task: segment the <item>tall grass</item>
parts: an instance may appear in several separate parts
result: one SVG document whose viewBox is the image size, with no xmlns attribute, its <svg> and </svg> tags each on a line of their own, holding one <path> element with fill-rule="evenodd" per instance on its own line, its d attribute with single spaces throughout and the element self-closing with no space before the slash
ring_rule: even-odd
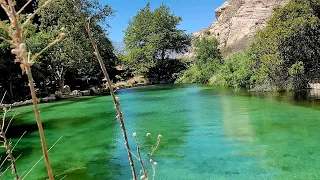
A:
<svg viewBox="0 0 320 180">
<path fill-rule="evenodd" d="M 105 67 L 105 65 L 99 50 L 98 47 L 97 43 L 94 38 L 90 27 L 90 21 L 88 22 L 83 12 L 81 1 L 72 0 L 73 3 L 77 11 L 77 12 L 81 18 L 85 27 L 86 32 L 93 47 L 95 52 L 94 53 L 96 56 L 101 68 L 105 78 L 106 83 L 110 91 L 111 97 L 112 97 L 117 114 L 116 118 L 118 121 L 120 125 L 125 143 L 125 147 L 127 151 L 128 156 L 131 169 L 132 175 L 133 180 L 137 180 L 137 175 L 136 168 L 134 163 L 133 158 L 134 157 L 138 160 L 141 165 L 143 175 L 139 178 L 147 180 L 148 178 L 148 174 L 141 156 L 140 149 L 135 133 L 133 134 L 135 142 L 136 142 L 136 147 L 138 156 L 134 155 L 131 151 L 127 133 L 123 116 L 123 113 L 120 108 L 120 100 L 119 98 L 115 96 L 115 91 L 113 88 L 113 86 L 108 73 Z M 148 155 L 152 156 L 158 147 L 162 136 L 160 135 L 159 134 L 157 142 L 156 147 L 152 148 L 152 152 Z M 156 162 L 152 162 L 151 158 L 149 163 L 152 163 L 153 172 L 153 180 L 155 176 L 155 167 L 157 164 Z"/>
<path fill-rule="evenodd" d="M 103 73 L 105 78 L 106 83 L 109 89 L 111 96 L 112 97 L 117 114 L 116 118 L 120 124 L 125 142 L 125 144 L 127 151 L 129 159 L 133 179 L 136 180 L 137 178 L 136 172 L 133 160 L 132 155 L 130 152 L 130 147 L 126 130 L 125 124 L 123 118 L 123 113 L 120 108 L 120 102 L 119 98 L 115 96 L 114 90 L 108 73 L 101 55 L 96 42 L 92 34 L 91 30 L 90 25 L 87 21 L 85 15 L 83 14 L 81 2 L 75 1 L 77 0 L 72 0 L 73 3 L 76 9 L 84 24 L 86 32 L 93 47 L 95 51 L 96 52 L 94 52 L 98 60 Z"/>
<path fill-rule="evenodd" d="M 48 150 L 37 101 L 36 93 L 32 73 L 32 66 L 34 63 L 46 50 L 60 42 L 65 37 L 64 33 L 61 33 L 59 37 L 39 52 L 32 55 L 32 54 L 26 50 L 28 49 L 25 42 L 27 37 L 26 26 L 30 24 L 37 13 L 43 8 L 49 5 L 53 0 L 46 0 L 43 5 L 38 8 L 33 14 L 29 15 L 25 21 L 21 22 L 22 19 L 21 14 L 26 7 L 30 4 L 32 0 L 30 0 L 17 12 L 15 8 L 15 0 L 0 0 L 0 5 L 7 15 L 9 20 L 7 25 L 4 21 L 0 21 L 0 28 L 6 32 L 7 37 L 0 37 L 1 39 L 10 43 L 11 51 L 15 56 L 15 62 L 20 63 L 21 71 L 27 75 L 31 95 L 33 104 L 34 112 L 40 136 L 43 155 L 40 159 L 22 178 L 23 180 L 44 157 L 49 180 L 54 180 L 54 175 L 52 170 L 48 153 L 49 151 L 56 143 Z M 83 12 L 81 1 L 71 0 L 75 7 L 84 24 L 86 32 L 93 47 L 103 73 L 107 85 L 114 103 L 114 107 L 117 113 L 116 119 L 117 119 L 120 125 L 125 143 L 124 144 L 126 148 L 130 164 L 133 179 L 137 180 L 137 174 L 133 158 L 134 157 L 138 160 L 141 165 L 143 174 L 139 179 L 148 179 L 148 172 L 141 156 L 140 149 L 136 136 L 133 137 L 136 143 L 137 152 L 137 156 L 132 153 L 129 142 L 122 111 L 120 108 L 120 99 L 116 96 L 108 73 L 101 55 L 99 51 L 97 43 L 92 34 L 90 27 L 90 22 L 88 22 Z M 7 129 L 4 129 L 4 120 L 8 110 L 4 109 L 3 123 L 0 128 L 0 136 L 4 139 L 3 146 L 7 151 L 7 158 L 11 163 L 11 168 L 16 180 L 22 179 L 19 175 L 15 164 L 16 160 L 12 154 L 13 148 L 11 149 L 10 143 L 5 136 Z M 160 144 L 161 134 L 159 136 L 155 147 L 152 147 L 152 151 L 149 155 L 149 162 L 151 163 L 153 171 L 153 180 L 155 176 L 155 167 L 157 166 L 157 162 L 153 162 L 151 158 Z M 149 132 L 146 136 L 150 136 Z"/>
<path fill-rule="evenodd" d="M 0 4 L 2 8 L 5 12 L 9 20 L 9 24 L 6 24 L 2 21 L 0 21 L 0 28 L 6 32 L 8 37 L 0 37 L 9 42 L 11 46 L 12 52 L 15 56 L 15 61 L 20 63 L 21 71 L 27 75 L 34 108 L 34 112 L 40 136 L 42 149 L 48 174 L 49 180 L 53 180 L 54 177 L 51 166 L 46 143 L 45 136 L 40 116 L 39 108 L 38 107 L 36 93 L 33 80 L 31 68 L 34 63 L 44 51 L 58 43 L 64 36 L 63 32 L 57 39 L 51 43 L 45 48 L 38 53 L 31 55 L 31 53 L 27 51 L 27 49 L 25 41 L 27 37 L 27 33 L 25 31 L 26 26 L 30 24 L 35 15 L 39 12 L 40 9 L 49 5 L 53 0 L 48 0 L 33 13 L 34 14 L 29 15 L 25 21 L 21 23 L 21 14 L 26 7 L 32 2 L 30 0 L 18 11 L 16 11 L 15 6 L 16 2 L 13 0 L 0 0 Z"/>
</svg>

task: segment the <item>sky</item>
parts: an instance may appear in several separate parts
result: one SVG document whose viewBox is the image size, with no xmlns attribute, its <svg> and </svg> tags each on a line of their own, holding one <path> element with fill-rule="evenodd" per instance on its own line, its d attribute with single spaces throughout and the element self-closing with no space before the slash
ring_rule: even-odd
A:
<svg viewBox="0 0 320 180">
<path fill-rule="evenodd" d="M 152 9 L 159 7 L 162 3 L 170 7 L 171 11 L 176 15 L 182 17 L 183 19 L 179 27 L 181 29 L 186 30 L 187 33 L 192 33 L 200 30 L 209 26 L 215 20 L 215 16 L 214 12 L 216 8 L 220 7 L 226 0 L 98 0 L 103 4 L 108 3 L 116 12 L 114 17 L 109 20 L 109 24 L 111 25 L 111 29 L 108 29 L 109 37 L 113 42 L 122 42 L 124 35 L 124 31 L 128 24 L 129 19 L 132 19 L 140 9 L 144 7 L 149 1 Z"/>
</svg>

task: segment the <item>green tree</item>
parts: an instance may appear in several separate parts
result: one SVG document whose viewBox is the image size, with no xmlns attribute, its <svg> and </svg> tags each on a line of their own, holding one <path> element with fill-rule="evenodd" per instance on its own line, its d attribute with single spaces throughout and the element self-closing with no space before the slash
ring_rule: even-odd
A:
<svg viewBox="0 0 320 180">
<path fill-rule="evenodd" d="M 244 53 L 237 53 L 233 54 L 228 57 L 224 58 L 224 61 L 222 65 L 220 65 L 219 69 L 210 80 L 210 83 L 213 84 L 221 86 L 227 86 L 237 88 L 251 88 L 251 83 L 250 79 L 253 73 L 251 67 L 252 62 L 247 52 L 242 52 Z"/>
<path fill-rule="evenodd" d="M 150 10 L 150 4 L 148 3 L 145 7 L 140 10 L 134 18 L 130 20 L 129 25 L 125 31 L 124 41 L 126 46 L 126 51 L 125 60 L 136 73 L 148 75 L 150 69 L 161 79 L 163 75 L 163 70 L 168 62 L 172 61 L 174 55 L 186 52 L 191 44 L 191 38 L 184 31 L 177 28 L 182 19 L 182 18 L 174 15 L 167 6 L 163 5 L 153 11 Z"/>
<path fill-rule="evenodd" d="M 222 59 L 218 46 L 218 42 L 216 39 L 206 38 L 199 38 L 194 40 L 194 45 L 195 57 L 192 62 L 190 68 L 182 74 L 182 76 L 178 79 L 177 83 L 208 83 L 210 78 L 216 73 L 222 63 Z"/>
<path fill-rule="evenodd" d="M 320 77 L 320 62 L 319 58 L 320 52 L 320 30 L 318 12 L 319 3 L 315 3 L 315 1 L 305 0 L 291 0 L 288 4 L 283 7 L 277 9 L 272 17 L 268 22 L 267 27 L 258 33 L 256 42 L 251 47 L 252 57 L 255 63 L 256 71 L 254 76 L 251 79 L 256 82 L 257 86 L 268 87 L 272 87 L 272 90 L 281 90 L 298 87 L 301 88 L 307 86 L 307 82 L 315 78 Z M 299 81 L 294 77 L 292 77 L 293 73 L 289 73 L 290 68 L 295 69 L 297 64 L 303 66 L 305 76 L 300 76 Z M 300 84 L 297 86 L 294 84 Z"/>
<path fill-rule="evenodd" d="M 90 78 L 102 79 L 102 73 L 99 67 L 99 63 L 95 60 L 94 51 L 86 35 L 84 27 L 80 18 L 76 12 L 72 3 L 66 0 L 59 0 L 52 5 L 45 8 L 40 12 L 39 17 L 40 24 L 39 27 L 39 32 L 37 33 L 28 40 L 31 53 L 42 48 L 56 36 L 54 35 L 62 29 L 66 32 L 66 36 L 63 41 L 46 52 L 37 64 L 40 70 L 51 73 L 49 77 L 56 82 L 60 89 L 62 89 L 65 83 L 66 75 L 72 78 L 74 83 L 74 78 L 81 79 L 92 79 Z M 103 22 L 109 16 L 114 13 L 108 5 L 101 9 L 97 1 L 88 1 L 86 0 L 82 2 L 85 10 L 85 15 L 90 19 L 92 30 L 94 33 L 94 38 L 100 43 L 100 47 L 103 51 L 102 55 L 106 61 L 107 67 L 112 73 L 115 65 L 116 56 L 114 55 L 112 43 L 108 38 L 103 28 L 98 24 Z"/>
</svg>

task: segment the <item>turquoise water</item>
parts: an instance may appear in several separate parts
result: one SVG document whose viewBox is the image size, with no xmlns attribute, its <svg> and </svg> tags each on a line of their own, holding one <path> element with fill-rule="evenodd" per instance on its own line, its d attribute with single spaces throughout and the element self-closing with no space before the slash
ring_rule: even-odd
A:
<svg viewBox="0 0 320 180">
<path fill-rule="evenodd" d="M 122 90 L 119 95 L 129 136 L 132 141 L 132 133 L 136 131 L 146 162 L 149 158 L 145 155 L 151 151 L 151 146 L 155 144 L 158 133 L 163 136 L 161 144 L 153 159 L 158 162 L 156 173 L 156 179 L 238 179 L 242 180 L 265 179 L 320 179 L 320 104 L 316 101 L 296 101 L 290 95 L 254 95 L 243 92 L 238 92 L 206 86 L 183 86 L 165 85 Z M 88 97 L 80 99 L 40 105 L 41 115 L 43 122 L 48 146 L 52 146 L 59 137 L 64 136 L 49 153 L 53 170 L 58 179 L 70 180 L 130 179 L 131 174 L 127 156 L 123 143 L 121 131 L 116 120 L 112 102 L 109 96 L 102 97 Z M 18 145 L 15 151 L 16 156 L 22 153 L 17 165 L 20 174 L 30 169 L 41 156 L 41 148 L 37 130 L 31 106 L 14 109 L 20 113 L 9 130 L 9 135 L 13 137 L 13 141 L 26 130 L 27 134 Z M 25 179 L 45 179 L 47 173 L 43 160 Z M 150 139 L 144 135 L 149 132 L 152 134 Z M 5 179 L 11 179 L 9 171 Z M 151 166 L 146 163 L 149 169 L 151 174 Z M 139 164 L 135 164 L 139 170 Z"/>
</svg>

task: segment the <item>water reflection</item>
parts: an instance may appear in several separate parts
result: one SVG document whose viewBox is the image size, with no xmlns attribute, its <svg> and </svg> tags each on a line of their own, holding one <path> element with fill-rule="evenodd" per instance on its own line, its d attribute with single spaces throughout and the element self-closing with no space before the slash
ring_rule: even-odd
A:
<svg viewBox="0 0 320 180">
<path fill-rule="evenodd" d="M 113 153 L 116 149 L 114 145 L 116 122 L 113 120 L 114 114 L 112 107 L 104 108 L 108 105 L 112 106 L 112 102 L 108 100 L 106 104 L 105 96 L 100 98 L 87 98 L 77 101 L 73 100 L 69 101 L 40 105 L 41 115 L 46 135 L 47 143 L 49 147 L 54 144 L 59 137 L 63 136 L 54 148 L 49 153 L 53 170 L 58 179 L 65 177 L 66 180 L 72 180 L 81 179 L 85 180 L 102 179 L 119 179 L 123 165 L 116 162 L 112 159 Z M 15 155 L 23 154 L 17 162 L 18 170 L 21 174 L 29 170 L 40 158 L 42 154 L 38 132 L 33 129 L 20 141 L 15 150 Z M 36 126 L 33 115 L 33 111 L 31 107 L 23 107 L 16 110 L 21 114 L 14 120 L 13 128 L 9 128 L 9 134 L 17 134 L 16 130 L 30 130 L 29 126 L 32 127 Z M 26 179 L 45 179 L 46 175 L 46 168 L 42 160 L 29 175 Z M 4 179 L 10 179 L 12 175 L 8 171 Z M 13 142 L 17 141 L 14 138 Z"/>
<path fill-rule="evenodd" d="M 157 134 L 162 134 L 163 139 L 155 158 L 158 162 L 157 173 L 158 179 L 244 179 L 315 179 L 319 176 L 320 146 L 320 106 L 314 93 L 251 93 L 207 86 L 156 86 L 120 91 L 120 102 L 123 109 L 129 137 L 132 143 L 132 133 L 136 132 L 143 147 L 142 152 L 150 152 L 150 148 L 156 141 Z M 50 153 L 53 169 L 59 179 L 67 175 L 65 180 L 118 179 L 130 179 L 131 175 L 127 154 L 123 144 L 122 134 L 115 119 L 115 114 L 110 97 L 99 97 L 76 101 L 70 101 L 41 105 L 41 113 L 45 128 L 48 144 L 52 145 L 61 135 L 65 136 Z M 18 123 L 13 126 L 12 131 L 21 130 L 24 126 L 32 131 L 18 144 L 15 153 L 23 153 L 22 157 L 18 162 L 18 170 L 22 172 L 29 169 L 41 156 L 41 151 L 38 133 L 33 129 L 35 124 L 32 109 L 28 107 L 18 108 L 22 116 L 17 119 Z M 45 165 L 42 161 L 30 175 L 28 179 L 43 179 L 46 175 Z M 146 132 L 151 132 L 151 139 L 145 137 Z M 146 153 L 142 155 L 147 159 Z M 11 176 L 8 172 L 6 178 Z"/>
<path fill-rule="evenodd" d="M 221 104 L 223 112 L 223 122 L 224 132 L 227 137 L 228 140 L 237 140 L 244 141 L 253 142 L 254 132 L 253 126 L 250 123 L 250 113 L 248 107 L 248 101 L 238 101 L 227 97 L 222 99 Z"/>
</svg>

